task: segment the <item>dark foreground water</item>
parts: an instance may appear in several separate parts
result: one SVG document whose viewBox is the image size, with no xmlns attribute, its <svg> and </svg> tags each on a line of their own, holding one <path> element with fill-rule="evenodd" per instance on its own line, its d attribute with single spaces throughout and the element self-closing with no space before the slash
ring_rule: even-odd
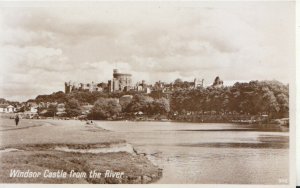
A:
<svg viewBox="0 0 300 188">
<path fill-rule="evenodd" d="M 288 146 L 289 136 L 289 132 L 283 132 L 279 129 L 270 129 L 269 127 L 259 128 L 251 128 L 245 125 L 210 123 L 205 124 L 191 123 L 159 122 L 104 122 L 100 121 L 96 123 L 104 129 L 113 131 L 121 137 L 125 137 L 128 142 L 132 143 L 139 153 L 143 152 L 148 154 L 150 160 L 160 166 L 163 170 L 163 177 L 158 183 L 191 183 L 234 184 L 281 184 L 288 183 L 289 171 L 289 151 Z"/>
</svg>

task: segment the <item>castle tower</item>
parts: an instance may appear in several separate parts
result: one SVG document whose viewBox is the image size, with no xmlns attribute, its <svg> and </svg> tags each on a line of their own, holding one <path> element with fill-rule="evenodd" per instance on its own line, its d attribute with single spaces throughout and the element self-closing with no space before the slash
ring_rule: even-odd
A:
<svg viewBox="0 0 300 188">
<path fill-rule="evenodd" d="M 214 81 L 212 86 L 215 87 L 223 87 L 223 81 L 218 77 L 220 76 L 217 76 Z"/>
<path fill-rule="evenodd" d="M 65 82 L 65 92 L 66 94 L 71 92 L 72 88 L 71 83 L 71 81 L 67 82 Z"/>
<path fill-rule="evenodd" d="M 110 87 L 112 92 L 118 91 L 122 91 L 130 89 L 132 86 L 132 75 L 130 74 L 118 72 L 120 71 L 117 69 L 113 69 L 113 78 L 110 83 Z"/>
<path fill-rule="evenodd" d="M 200 79 L 196 78 L 194 80 L 194 88 L 196 88 L 203 87 L 204 79 Z"/>
</svg>

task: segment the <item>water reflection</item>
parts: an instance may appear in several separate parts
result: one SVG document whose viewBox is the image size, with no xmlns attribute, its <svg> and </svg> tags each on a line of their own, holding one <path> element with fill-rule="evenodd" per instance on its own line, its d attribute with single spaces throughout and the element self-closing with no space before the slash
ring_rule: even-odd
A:
<svg viewBox="0 0 300 188">
<path fill-rule="evenodd" d="M 284 132 L 275 127 L 265 126 L 261 128 L 251 127 L 247 125 L 227 124 L 207 124 L 160 122 L 98 122 L 99 126 L 114 132 L 134 145 L 138 152 L 149 153 L 148 158 L 163 169 L 163 177 L 158 183 L 204 183 L 224 184 L 228 183 L 233 184 L 279 184 L 279 179 L 288 179 L 289 175 L 289 170 L 288 166 L 289 162 L 289 132 Z"/>
</svg>

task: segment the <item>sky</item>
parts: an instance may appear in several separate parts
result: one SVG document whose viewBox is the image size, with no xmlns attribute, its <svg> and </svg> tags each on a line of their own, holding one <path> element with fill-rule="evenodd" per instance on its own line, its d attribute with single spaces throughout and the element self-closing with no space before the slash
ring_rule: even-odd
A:
<svg viewBox="0 0 300 188">
<path fill-rule="evenodd" d="M 159 80 L 167 82 L 171 82 L 178 78 L 188 81 L 192 81 L 196 78 L 204 79 L 204 85 L 211 85 L 217 75 L 223 80 L 225 85 L 230 85 L 237 81 L 244 82 L 252 80 L 276 80 L 286 83 L 292 83 L 295 65 L 295 21 L 294 17 L 295 2 L 238 2 L 117 2 L 107 3 L 103 2 L 33 3 L 26 2 L 20 3 L 0 2 L 0 9 L 0 98 L 11 100 L 24 101 L 42 94 L 49 94 L 59 91 L 64 91 L 64 82 L 71 80 L 78 83 L 99 82 L 106 82 L 112 78 L 112 70 L 117 67 L 121 72 L 132 73 L 134 83 L 145 79 L 147 83 L 153 83 Z"/>
</svg>

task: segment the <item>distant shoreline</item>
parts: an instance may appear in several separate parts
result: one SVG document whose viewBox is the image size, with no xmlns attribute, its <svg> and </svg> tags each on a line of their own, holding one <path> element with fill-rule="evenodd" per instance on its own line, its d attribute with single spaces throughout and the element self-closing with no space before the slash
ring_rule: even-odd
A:
<svg viewBox="0 0 300 188">
<path fill-rule="evenodd" d="M 289 130 L 289 122 L 283 121 L 281 119 L 277 119 L 271 120 L 267 122 L 251 122 L 253 123 L 247 122 L 239 122 L 221 121 L 191 121 L 182 120 L 166 119 L 160 120 L 151 118 L 135 119 L 130 118 L 128 119 L 116 119 L 96 120 L 90 120 L 92 119 L 87 120 L 68 118 L 51 118 L 47 117 L 49 118 L 42 118 L 36 120 L 45 120 L 45 121 L 50 120 L 66 120 L 64 121 L 74 120 L 83 122 L 87 122 L 85 124 L 92 124 L 94 123 L 90 123 L 95 121 L 112 122 L 136 122 L 134 123 L 143 122 L 150 122 L 167 123 L 165 122 L 172 123 L 183 123 L 204 124 L 215 124 L 222 123 L 231 124 L 242 125 L 250 129 L 247 131 L 253 131 L 255 130 L 262 131 L 260 130 L 269 131 L 282 132 L 280 131 L 288 132 Z M 27 119 L 30 120 L 35 120 L 37 119 Z M 4 117 L 0 116 L 0 119 Z M 5 118 L 9 119 L 9 116 Z M 287 118 L 282 118 L 285 119 L 289 119 Z"/>
<path fill-rule="evenodd" d="M 285 123 L 281 121 L 284 119 L 287 120 L 290 118 L 272 119 L 265 121 L 245 120 L 241 118 L 242 119 L 231 120 L 233 121 L 225 120 L 218 120 L 214 119 L 208 120 L 203 120 L 191 118 L 187 120 L 188 119 L 169 119 L 165 118 L 161 119 L 157 119 L 144 117 L 140 118 L 126 118 L 106 119 L 81 119 L 69 117 L 44 117 L 40 116 L 39 118 L 22 118 L 22 116 L 21 115 L 21 119 L 29 119 L 50 120 L 69 120 L 90 121 L 118 121 L 139 122 L 172 122 L 193 123 L 228 123 L 239 124 L 256 125 L 267 124 L 271 125 L 272 124 L 277 125 L 281 125 Z M 0 118 L 7 119 L 13 119 L 15 114 L 0 114 Z"/>
</svg>

